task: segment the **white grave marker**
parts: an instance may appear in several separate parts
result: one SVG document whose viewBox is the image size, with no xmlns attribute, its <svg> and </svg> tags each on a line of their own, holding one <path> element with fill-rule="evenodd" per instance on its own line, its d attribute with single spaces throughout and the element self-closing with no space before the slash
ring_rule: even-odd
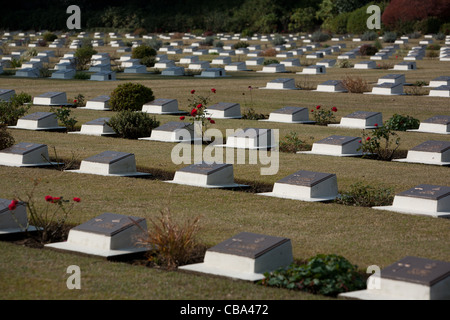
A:
<svg viewBox="0 0 450 320">
<path fill-rule="evenodd" d="M 142 112 L 153 114 L 158 114 L 162 115 L 167 114 L 184 114 L 188 113 L 184 111 L 180 111 L 178 108 L 178 101 L 175 99 L 167 99 L 159 98 L 161 99 L 156 99 L 143 105 L 142 110 Z"/>
<path fill-rule="evenodd" d="M 62 106 L 71 105 L 71 104 L 67 102 L 67 97 L 65 92 L 48 92 L 34 97 L 33 102 L 34 105 L 51 106 Z"/>
<path fill-rule="evenodd" d="M 407 158 L 403 159 L 394 159 L 393 161 L 427 164 L 438 165 L 450 165 L 450 141 L 441 141 L 429 140 L 409 150 L 408 151 Z"/>
<path fill-rule="evenodd" d="M 344 157 L 361 156 L 363 151 L 358 150 L 361 146 L 361 138 L 359 137 L 341 136 L 333 135 L 328 137 L 317 142 L 313 143 L 312 150 L 304 152 L 298 152 L 296 153 L 309 154 L 325 155 L 334 156 Z"/>
<path fill-rule="evenodd" d="M 284 123 L 290 123 L 305 124 L 316 123 L 309 120 L 309 111 L 307 108 L 301 107 L 287 106 L 271 112 L 268 119 L 260 120 L 259 121 L 277 122 Z"/>
<path fill-rule="evenodd" d="M 84 135 L 103 136 L 111 136 L 116 135 L 116 132 L 106 123 L 109 122 L 110 118 L 100 118 L 87 122 L 81 126 L 81 131 L 77 132 L 69 132 L 69 134 L 80 134 Z"/>
<path fill-rule="evenodd" d="M 47 145 L 24 142 L 15 145 L 11 147 L 4 149 L 0 151 L 0 165 L 6 166 L 19 167 L 37 167 L 46 166 L 59 165 L 60 163 L 51 162 L 49 157 Z"/>
<path fill-rule="evenodd" d="M 152 130 L 150 137 L 140 138 L 138 140 L 145 140 L 167 142 L 172 142 L 176 143 L 183 142 L 190 142 L 195 141 L 194 134 L 193 125 L 190 123 L 171 121 L 160 126 Z M 197 139 L 201 142 L 201 137 Z"/>
<path fill-rule="evenodd" d="M 209 105 L 205 111 L 210 117 L 218 119 L 238 119 L 242 118 L 240 104 L 238 103 L 219 102 L 219 103 L 210 106 Z"/>
<path fill-rule="evenodd" d="M 417 129 L 408 130 L 406 131 L 419 132 L 431 133 L 442 134 L 450 134 L 450 116 L 438 115 L 432 117 L 421 122 L 419 128 Z"/>
<path fill-rule="evenodd" d="M 352 128 L 359 129 L 374 129 L 382 125 L 382 113 L 378 112 L 358 111 L 352 113 L 341 118 L 340 124 L 330 124 L 327 126 L 334 127 Z"/>
<path fill-rule="evenodd" d="M 54 112 L 37 112 L 25 116 L 19 119 L 18 120 L 16 126 L 11 126 L 8 128 L 14 129 L 18 129 L 38 131 L 64 130 L 67 128 L 58 125 L 58 120 Z"/>
</svg>

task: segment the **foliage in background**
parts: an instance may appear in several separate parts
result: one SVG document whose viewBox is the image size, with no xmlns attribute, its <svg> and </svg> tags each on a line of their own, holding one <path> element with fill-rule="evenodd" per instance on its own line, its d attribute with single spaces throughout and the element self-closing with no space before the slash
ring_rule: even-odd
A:
<svg viewBox="0 0 450 320">
<path fill-rule="evenodd" d="M 88 44 L 89 45 L 84 45 L 76 50 L 74 55 L 76 63 L 76 69 L 79 70 L 86 70 L 89 68 L 89 64 L 93 55 L 98 53 L 97 52 L 97 51 L 93 49 L 92 45 Z"/>
<path fill-rule="evenodd" d="M 152 130 L 160 125 L 160 122 L 156 120 L 156 118 L 144 112 L 127 110 L 122 110 L 111 117 L 109 122 L 106 123 L 117 133 L 119 137 L 127 139 L 137 139 L 143 137 L 150 137 Z"/>
<path fill-rule="evenodd" d="M 363 44 L 359 49 L 360 54 L 363 56 L 371 56 L 376 55 L 374 54 L 378 52 L 378 49 L 375 47 L 369 44 Z"/>
<path fill-rule="evenodd" d="M 406 131 L 412 129 L 418 129 L 420 125 L 420 121 L 419 120 L 408 115 L 404 116 L 405 115 L 394 114 L 391 118 L 386 121 L 386 125 L 392 129 L 392 130 L 399 131 Z"/>
<path fill-rule="evenodd" d="M 387 187 L 379 186 L 376 187 L 362 182 L 358 182 L 351 185 L 349 191 L 345 192 L 340 192 L 340 196 L 334 201 L 340 204 L 351 206 L 373 207 L 374 206 L 384 206 L 391 205 L 395 195 L 395 190 L 391 187 L 385 188 Z"/>
<path fill-rule="evenodd" d="M 341 256 L 333 254 L 326 255 L 320 254 L 311 258 L 307 263 L 303 264 L 292 263 L 289 267 L 279 269 L 270 273 L 265 273 L 265 279 L 261 280 L 258 284 L 288 289 L 305 291 L 310 293 L 336 297 L 340 293 L 365 289 L 366 285 L 365 280 L 359 272 L 356 265 L 352 265 L 348 260 Z"/>
<path fill-rule="evenodd" d="M 115 111 L 129 110 L 134 111 L 142 110 L 142 106 L 146 103 L 153 101 L 154 97 L 152 89 L 149 88 L 141 84 L 128 82 L 120 85 L 114 89 L 110 95 L 110 102 L 112 110 Z"/>
</svg>

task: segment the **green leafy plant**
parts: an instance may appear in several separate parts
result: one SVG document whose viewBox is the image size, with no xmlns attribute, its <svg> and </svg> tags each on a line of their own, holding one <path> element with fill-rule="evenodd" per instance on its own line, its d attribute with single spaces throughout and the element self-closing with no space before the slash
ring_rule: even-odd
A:
<svg viewBox="0 0 450 320">
<path fill-rule="evenodd" d="M 331 109 L 326 109 L 319 105 L 312 109 L 311 108 L 311 112 L 313 117 L 316 124 L 324 126 L 334 122 L 336 121 L 335 116 L 334 114 L 339 110 L 335 107 L 329 108 Z"/>
<path fill-rule="evenodd" d="M 114 89 L 110 96 L 110 102 L 112 110 L 115 111 L 129 110 L 136 111 L 141 110 L 143 105 L 146 103 L 154 100 L 153 90 L 141 84 L 133 83 L 125 83 L 120 85 Z"/>
<path fill-rule="evenodd" d="M 279 143 L 279 150 L 280 152 L 291 153 L 295 153 L 299 151 L 301 151 L 310 150 L 311 146 L 309 145 L 304 141 L 299 138 L 297 132 L 292 131 L 283 138 Z"/>
<path fill-rule="evenodd" d="M 345 59 L 341 59 L 343 60 L 339 60 L 337 64 L 335 65 L 339 68 L 352 68 L 354 65 L 349 61 L 351 60 Z"/>
<path fill-rule="evenodd" d="M 12 126 L 16 125 L 18 119 L 25 115 L 31 107 L 31 105 L 24 105 L 32 101 L 32 97 L 28 94 L 23 92 L 22 93 L 13 95 L 10 99 L 10 102 L 0 101 L 0 124 Z"/>
<path fill-rule="evenodd" d="M 199 95 L 196 90 L 191 90 L 191 96 L 188 100 L 188 106 L 189 110 L 190 120 L 193 125 L 197 135 L 203 137 L 206 130 L 209 124 L 215 124 L 215 120 L 212 119 L 206 110 L 211 101 L 211 94 L 216 94 L 216 89 L 212 88 L 208 95 Z M 181 116 L 179 120 L 186 120 L 185 116 Z"/>
<path fill-rule="evenodd" d="M 389 43 L 394 43 L 397 38 L 397 34 L 394 32 L 386 32 L 383 36 L 383 38 L 382 38 L 384 42 Z"/>
<path fill-rule="evenodd" d="M 263 63 L 264 67 L 265 66 L 272 64 L 279 64 L 280 62 L 278 60 L 274 59 L 265 59 Z"/>
<path fill-rule="evenodd" d="M 362 150 L 366 155 L 363 157 L 371 157 L 380 160 L 389 161 L 393 159 L 400 145 L 400 138 L 396 132 L 391 128 L 387 122 L 382 126 L 375 124 L 376 128 L 371 130 L 371 133 L 367 133 L 364 129 L 362 133 L 361 147 L 357 150 Z"/>
<path fill-rule="evenodd" d="M 335 201 L 340 204 L 351 206 L 373 207 L 374 206 L 384 206 L 392 204 L 395 194 L 394 189 L 390 187 L 388 188 L 381 186 L 376 187 L 362 182 L 358 182 L 351 185 L 349 191 L 345 192 L 340 192 L 341 196 L 336 199 Z"/>
<path fill-rule="evenodd" d="M 79 70 L 87 70 L 92 57 L 95 54 L 97 54 L 97 51 L 92 48 L 92 45 L 85 45 L 76 50 L 74 55 L 76 63 L 76 69 Z"/>
<path fill-rule="evenodd" d="M 73 103 L 73 105 L 76 109 L 77 108 L 85 106 L 85 98 L 83 94 L 79 94 L 75 97 L 74 97 L 73 101 L 70 101 L 69 99 L 69 103 Z"/>
<path fill-rule="evenodd" d="M 157 53 L 155 49 L 154 49 L 148 45 L 143 44 L 133 49 L 132 54 L 132 58 L 135 59 L 142 59 L 146 57 L 155 57 Z"/>
<path fill-rule="evenodd" d="M 7 129 L 7 126 L 2 124 L 0 124 L 0 150 L 2 150 L 10 147 L 14 145 L 15 141 L 14 137 L 13 137 Z"/>
<path fill-rule="evenodd" d="M 49 32 L 47 32 L 43 34 L 43 40 L 49 43 L 50 42 L 52 42 L 58 38 L 56 34 Z"/>
<path fill-rule="evenodd" d="M 242 115 L 242 119 L 247 120 L 256 120 L 267 119 L 268 117 L 267 115 L 260 113 L 256 112 L 253 108 L 248 108 L 250 109 L 245 109 Z"/>
<path fill-rule="evenodd" d="M 250 44 L 248 42 L 242 41 L 237 42 L 234 46 L 234 49 L 246 48 L 249 47 Z"/>
<path fill-rule="evenodd" d="M 137 139 L 143 137 L 149 137 L 152 130 L 160 125 L 160 122 L 155 118 L 144 112 L 137 112 L 129 110 L 123 110 L 111 117 L 111 119 L 107 123 L 118 135 L 119 137 L 127 139 Z"/>
<path fill-rule="evenodd" d="M 406 116 L 397 114 L 394 114 L 391 118 L 386 121 L 386 125 L 390 127 L 392 130 L 399 131 L 406 131 L 412 129 L 418 129 L 420 125 L 420 120 L 417 119 L 407 115 Z"/>
<path fill-rule="evenodd" d="M 75 117 L 71 117 L 71 109 L 67 107 L 60 107 L 55 109 L 51 107 L 51 112 L 53 112 L 56 114 L 56 118 L 66 127 L 67 131 L 74 131 L 76 123 L 78 122 Z"/>
<path fill-rule="evenodd" d="M 369 44 L 363 44 L 359 49 L 360 54 L 363 56 L 371 56 L 376 55 L 374 54 L 378 52 L 378 49 L 375 47 Z"/>
<path fill-rule="evenodd" d="M 356 265 L 352 265 L 348 260 L 341 256 L 333 254 L 326 255 L 320 254 L 309 259 L 307 263 L 303 264 L 293 263 L 286 268 L 282 268 L 270 273 L 265 273 L 265 278 L 257 283 L 262 285 L 304 291 L 315 294 L 335 297 L 340 293 L 364 289 L 366 285 L 364 278 L 358 271 Z"/>
</svg>

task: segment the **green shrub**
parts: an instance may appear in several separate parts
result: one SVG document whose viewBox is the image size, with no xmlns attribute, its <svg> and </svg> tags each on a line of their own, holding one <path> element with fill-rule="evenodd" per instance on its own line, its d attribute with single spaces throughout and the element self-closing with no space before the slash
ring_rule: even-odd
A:
<svg viewBox="0 0 450 320">
<path fill-rule="evenodd" d="M 137 47 L 132 50 L 132 58 L 135 59 L 142 59 L 146 57 L 155 56 L 156 56 L 157 53 L 156 50 L 149 46 L 144 44 Z"/>
<path fill-rule="evenodd" d="M 388 188 L 382 187 L 376 187 L 360 182 L 358 182 L 351 185 L 349 192 L 340 192 L 341 196 L 334 201 L 337 203 L 350 206 L 358 206 L 365 207 L 382 206 L 391 205 L 395 194 L 393 187 Z"/>
<path fill-rule="evenodd" d="M 450 33 L 450 21 L 449 23 L 445 23 L 441 25 L 440 31 L 446 35 L 449 35 Z"/>
<path fill-rule="evenodd" d="M 224 45 L 223 41 L 219 40 L 215 41 L 213 45 L 215 46 L 213 47 L 222 48 Z"/>
<path fill-rule="evenodd" d="M 347 32 L 357 34 L 361 34 L 367 31 L 367 18 L 368 20 L 369 16 L 367 13 L 367 9 L 368 5 L 366 5 L 362 7 L 351 12 L 348 18 L 347 28 Z"/>
<path fill-rule="evenodd" d="M 330 36 L 327 34 L 319 31 L 315 31 L 311 36 L 311 40 L 315 42 L 324 42 L 330 39 Z"/>
<path fill-rule="evenodd" d="M 265 66 L 272 64 L 279 64 L 280 62 L 278 60 L 274 59 L 268 59 L 264 61 L 263 64 Z"/>
<path fill-rule="evenodd" d="M 365 44 L 360 47 L 359 51 L 362 56 L 371 56 L 376 55 L 374 54 L 378 52 L 378 49 L 375 47 L 369 44 Z"/>
<path fill-rule="evenodd" d="M 373 129 L 369 135 L 364 129 L 363 131 L 360 150 L 367 155 L 364 156 L 375 158 L 373 159 L 388 161 L 392 160 L 395 156 L 398 149 L 400 145 L 400 138 L 396 132 L 385 121 L 385 125 L 380 125 L 376 124 L 375 129 Z"/>
<path fill-rule="evenodd" d="M 386 121 L 386 125 L 388 125 L 391 129 L 397 131 L 406 131 L 412 129 L 418 129 L 420 125 L 420 121 L 417 119 L 410 116 L 405 116 L 397 114 L 394 114 L 391 118 Z"/>
<path fill-rule="evenodd" d="M 155 65 L 156 61 L 156 57 L 152 56 L 149 56 L 142 58 L 140 61 L 141 64 L 146 66 L 147 67 L 153 67 Z"/>
<path fill-rule="evenodd" d="M 56 109 L 52 108 L 51 107 L 51 112 L 53 112 L 56 114 L 56 118 L 66 127 L 67 131 L 74 131 L 76 123 L 78 122 L 75 117 L 71 117 L 71 109 L 67 107 L 61 107 Z"/>
<path fill-rule="evenodd" d="M 216 37 L 211 36 L 207 36 L 204 40 L 202 40 L 200 44 L 204 46 L 212 46 L 214 42 L 215 38 Z"/>
<path fill-rule="evenodd" d="M 340 34 L 345 34 L 347 33 L 347 29 L 348 19 L 350 15 L 349 11 L 348 13 L 343 13 L 338 15 L 329 21 L 328 26 L 329 30 L 333 33 Z"/>
<path fill-rule="evenodd" d="M 115 111 L 129 110 L 136 111 L 141 110 L 143 105 L 148 102 L 153 101 L 154 99 L 153 91 L 149 88 L 144 86 L 144 85 L 132 83 L 126 83 L 120 85 L 115 89 L 113 91 L 110 96 L 110 102 L 112 110 Z"/>
<path fill-rule="evenodd" d="M 75 73 L 74 79 L 79 80 L 85 80 L 90 79 L 90 75 L 88 73 L 84 72 L 76 72 L 76 75 Z"/>
<path fill-rule="evenodd" d="M 285 44 L 286 42 L 282 36 L 278 34 L 276 34 L 271 41 L 271 42 L 273 46 L 277 46 Z"/>
<path fill-rule="evenodd" d="M 394 32 L 386 32 L 383 36 L 383 41 L 387 43 L 393 43 L 395 42 L 397 38 L 397 34 Z"/>
<path fill-rule="evenodd" d="M 234 45 L 234 49 L 247 48 L 249 45 L 249 43 L 244 41 L 240 41 L 238 42 Z"/>
<path fill-rule="evenodd" d="M 376 32 L 372 31 L 367 31 L 361 36 L 361 40 L 364 41 L 374 41 L 378 36 Z"/>
<path fill-rule="evenodd" d="M 435 39 L 440 41 L 445 40 L 446 37 L 444 33 L 440 32 L 439 33 L 435 35 Z"/>
<path fill-rule="evenodd" d="M 147 39 L 145 43 L 152 48 L 157 51 L 163 46 L 163 44 L 162 40 L 156 39 Z"/>
<path fill-rule="evenodd" d="M 23 93 L 13 95 L 10 100 L 10 102 L 0 101 L 0 124 L 11 126 L 16 125 L 18 119 L 25 115 L 31 107 L 31 105 L 23 105 L 32 101 L 32 97 L 28 94 L 21 92 Z"/>
<path fill-rule="evenodd" d="M 336 297 L 340 293 L 365 289 L 366 285 L 365 280 L 362 275 L 358 272 L 356 265 L 352 265 L 348 260 L 341 256 L 333 254 L 328 255 L 320 254 L 309 259 L 307 263 L 303 264 L 292 263 L 288 268 L 281 268 L 270 273 L 265 273 L 265 278 L 258 283 L 263 285 L 284 288 L 309 292 L 310 293 Z"/>
<path fill-rule="evenodd" d="M 137 139 L 143 137 L 150 137 L 152 129 L 158 127 L 160 123 L 155 117 L 151 117 L 149 114 L 142 112 L 138 111 L 122 110 L 112 117 L 107 123 L 118 135 L 120 137 L 127 139 Z"/>
<path fill-rule="evenodd" d="M 319 125 L 325 126 L 332 123 L 336 121 L 334 114 L 339 110 L 335 107 L 329 108 L 331 109 L 326 109 L 319 105 L 312 109 L 311 108 L 311 112 L 314 119 L 314 120 L 318 126 Z"/>
<path fill-rule="evenodd" d="M 10 147 L 14 145 L 15 141 L 13 137 L 7 129 L 7 126 L 3 124 L 0 124 L 0 150 L 2 150 Z"/>
<path fill-rule="evenodd" d="M 86 45 L 76 50 L 74 55 L 76 62 L 76 69 L 79 70 L 84 70 L 88 69 L 88 64 L 90 63 L 91 59 L 94 54 L 97 54 L 97 51 L 93 49 L 91 45 Z"/>
<path fill-rule="evenodd" d="M 56 35 L 50 32 L 45 32 L 43 36 L 43 40 L 47 42 L 52 42 L 58 38 Z"/>
<path fill-rule="evenodd" d="M 244 111 L 242 115 L 242 119 L 249 120 L 256 120 L 267 119 L 267 116 L 263 114 L 259 113 L 256 112 L 253 108 L 249 108 Z"/>
<path fill-rule="evenodd" d="M 339 68 L 352 68 L 354 65 L 349 61 L 351 60 L 345 59 L 342 59 L 338 60 L 338 61 L 336 65 Z"/>
</svg>

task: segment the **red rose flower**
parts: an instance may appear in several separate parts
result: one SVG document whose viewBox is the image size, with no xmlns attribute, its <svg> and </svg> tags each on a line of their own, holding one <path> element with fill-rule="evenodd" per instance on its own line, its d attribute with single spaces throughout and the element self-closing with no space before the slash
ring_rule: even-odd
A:
<svg viewBox="0 0 450 320">
<path fill-rule="evenodd" d="M 45 195 L 45 199 L 47 202 L 51 202 L 53 198 L 52 196 L 48 195 L 46 197 Z"/>
<path fill-rule="evenodd" d="M 212 119 L 209 117 L 206 119 L 209 121 Z"/>
<path fill-rule="evenodd" d="M 73 102 L 76 103 L 79 101 L 75 99 Z"/>
<path fill-rule="evenodd" d="M 200 109 L 204 106 L 202 104 L 198 104 L 196 108 L 199 109 Z"/>
<path fill-rule="evenodd" d="M 312 108 L 311 110 L 312 114 L 314 111 Z"/>
<path fill-rule="evenodd" d="M 315 107 L 317 108 L 316 109 L 318 110 L 322 107 L 319 105 Z"/>
<path fill-rule="evenodd" d="M 211 125 L 212 124 L 215 124 L 215 121 L 214 120 L 210 120 Z"/>
<path fill-rule="evenodd" d="M 372 138 L 368 137 L 367 136 L 366 141 L 368 141 Z"/>
<path fill-rule="evenodd" d="M 377 122 L 376 124 L 374 124 L 375 127 L 379 127 L 378 126 Z"/>
<path fill-rule="evenodd" d="M 51 202 L 54 203 L 56 203 L 60 201 L 61 199 L 61 197 L 53 197 Z"/>
<path fill-rule="evenodd" d="M 191 94 L 194 94 L 195 92 L 195 90 L 191 90 Z"/>
<path fill-rule="evenodd" d="M 359 140 L 359 143 L 362 143 L 362 140 Z"/>
<path fill-rule="evenodd" d="M 213 88 L 210 90 L 214 93 L 216 93 L 216 89 L 214 88 Z"/>
<path fill-rule="evenodd" d="M 333 107 L 332 110 L 333 112 L 337 112 L 339 110 L 335 107 Z"/>
<path fill-rule="evenodd" d="M 73 200 L 75 202 L 79 202 L 82 200 L 78 197 L 74 197 Z"/>
<path fill-rule="evenodd" d="M 11 211 L 15 210 L 17 206 L 15 202 L 14 201 L 10 203 L 8 207 L 10 211 Z"/>
<path fill-rule="evenodd" d="M 181 116 L 180 119 L 181 120 L 185 120 L 185 116 Z"/>
<path fill-rule="evenodd" d="M 191 114 L 190 112 L 191 116 L 196 116 L 198 111 L 198 110 L 194 108 L 191 112 Z"/>
</svg>

